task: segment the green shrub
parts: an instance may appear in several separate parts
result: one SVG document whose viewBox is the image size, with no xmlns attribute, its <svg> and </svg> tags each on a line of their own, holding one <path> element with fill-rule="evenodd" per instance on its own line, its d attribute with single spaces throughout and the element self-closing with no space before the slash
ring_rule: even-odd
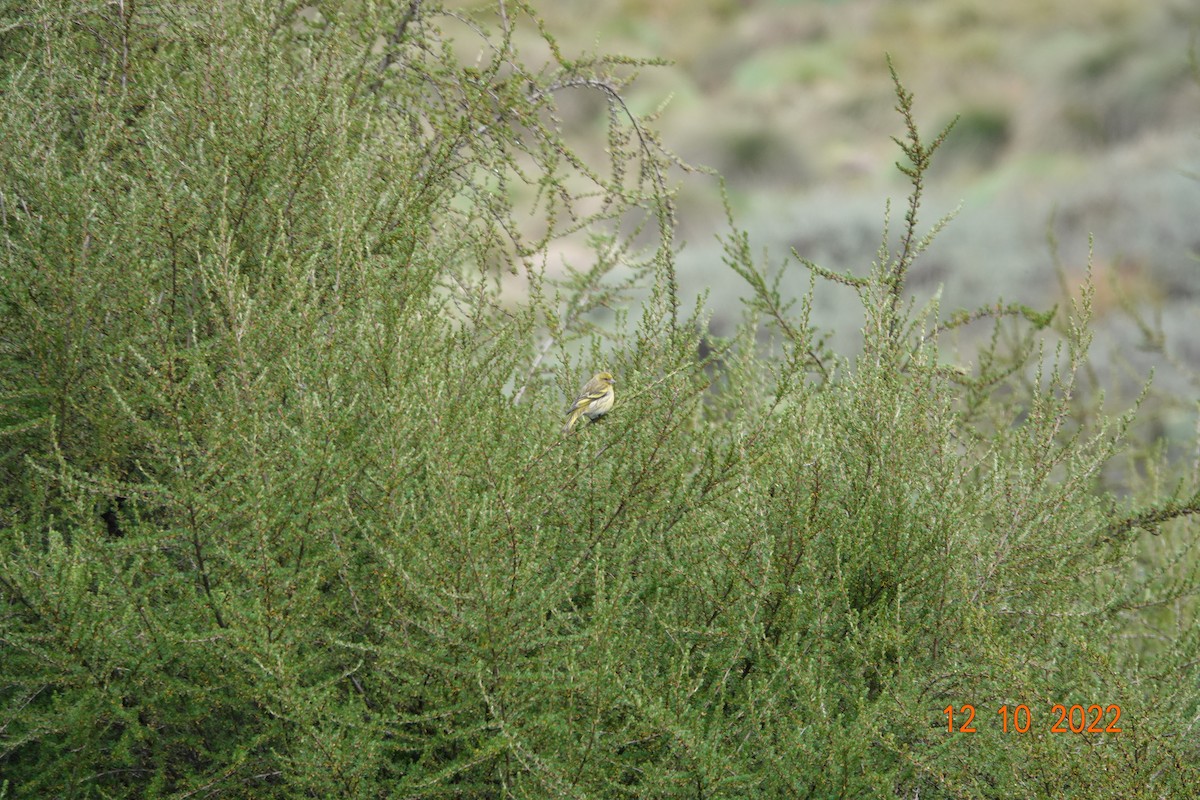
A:
<svg viewBox="0 0 1200 800">
<path fill-rule="evenodd" d="M 838 797 L 1185 796 L 1198 785 L 1196 745 L 1184 734 L 1197 709 L 1197 634 L 1189 629 L 1146 649 L 1126 635 L 1181 625 L 1192 611 L 1197 574 L 1188 548 L 1148 555 L 1134 534 L 1141 526 L 1184 525 L 1196 502 L 1163 496 L 1121 513 L 1100 479 L 1126 423 L 1077 413 L 1074 378 L 1087 353 L 1086 300 L 1060 325 L 1057 355 L 1024 364 L 1051 317 L 1003 305 L 939 322 L 937 307 L 914 311 L 904 296 L 905 276 L 931 237 L 917 233 L 923 175 L 932 153 L 912 124 L 911 99 L 897 83 L 912 193 L 899 246 L 862 278 L 807 268 L 860 294 L 866 315 L 861 356 L 840 359 L 756 261 L 737 228 L 726 238 L 728 263 L 752 287 L 744 324 L 730 339 L 703 337 L 704 316 L 679 308 L 673 258 L 672 158 L 621 101 L 622 84 L 640 64 L 619 57 L 569 60 L 521 3 L 473 27 L 483 57 L 464 67 L 448 30 L 458 18 L 422 4 L 43 4 L 3 16 L 0 154 L 0 382 L 4 406 L 0 767 L 13 797 Z M 608 105 L 605 162 L 570 147 L 558 130 L 556 96 L 596 91 Z M 559 436 L 563 399 L 602 366 L 617 374 L 618 405 L 604 420 Z M 994 318 L 998 342 L 972 377 L 941 362 L 938 332 Z M 1121 735 L 1050 734 L 1052 703 L 1121 705 Z M 589 235 L 593 265 L 554 274 L 547 249 Z M 995 711 L 1003 704 L 1033 708 L 1035 733 L 1001 733 Z M 533 30 L 552 59 L 543 70 L 524 66 L 514 43 Z M 977 733 L 947 733 L 944 707 L 978 706 Z M 635 323 L 626 312 L 631 287 L 650 289 Z M 618 312 L 609 331 L 594 325 L 602 308 Z M 1005 329 L 1023 336 L 1012 353 L 1000 347 Z M 513 279 L 526 290 L 520 301 L 501 291 Z"/>
</svg>

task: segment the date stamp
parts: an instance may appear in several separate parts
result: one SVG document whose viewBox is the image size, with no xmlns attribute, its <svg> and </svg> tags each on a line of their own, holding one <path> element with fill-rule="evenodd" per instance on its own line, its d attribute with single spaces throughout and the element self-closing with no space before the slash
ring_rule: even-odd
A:
<svg viewBox="0 0 1200 800">
<path fill-rule="evenodd" d="M 1104 706 L 1097 704 L 1086 705 L 1074 704 L 1069 706 L 1054 703 L 1046 720 L 1054 720 L 1047 730 L 1051 733 L 1102 734 L 1113 734 L 1123 732 L 1118 725 L 1121 715 L 1121 707 L 1115 704 Z M 1034 713 L 1026 704 L 1013 706 L 1003 705 L 997 710 L 1002 732 L 1028 733 L 1034 726 Z M 942 710 L 947 717 L 947 732 L 952 733 L 975 733 L 976 707 L 966 703 L 957 709 L 951 705 Z"/>
</svg>

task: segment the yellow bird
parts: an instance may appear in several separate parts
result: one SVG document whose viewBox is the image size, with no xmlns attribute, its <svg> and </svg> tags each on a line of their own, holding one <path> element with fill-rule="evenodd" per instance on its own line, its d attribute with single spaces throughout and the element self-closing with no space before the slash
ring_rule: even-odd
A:
<svg viewBox="0 0 1200 800">
<path fill-rule="evenodd" d="M 583 388 L 567 413 L 567 419 L 562 429 L 563 434 L 569 433 L 582 415 L 593 421 L 609 412 L 615 403 L 614 385 L 616 381 L 611 373 L 604 371 L 594 375 Z"/>
</svg>

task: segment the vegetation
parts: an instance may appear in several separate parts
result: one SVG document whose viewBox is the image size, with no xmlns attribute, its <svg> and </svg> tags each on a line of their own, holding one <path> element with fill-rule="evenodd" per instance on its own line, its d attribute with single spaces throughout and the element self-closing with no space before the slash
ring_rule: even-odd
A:
<svg viewBox="0 0 1200 800">
<path fill-rule="evenodd" d="M 566 54 L 531 9 L 515 1 L 472 19 L 417 1 L 337 4 L 44 2 L 5 10 L 0 28 L 0 493 L 0 797 L 1191 797 L 1200 786 L 1194 722 L 1200 705 L 1194 482 L 1164 480 L 1152 452 L 1131 453 L 1145 486 L 1117 495 L 1106 481 L 1130 421 L 1080 397 L 1076 378 L 1088 365 L 1090 284 L 1062 311 L 1001 304 L 952 315 L 911 303 L 905 279 L 945 221 L 921 225 L 925 173 L 946 132 L 928 141 L 913 122 L 913 100 L 894 73 L 904 171 L 913 185 L 894 249 L 885 230 L 876 264 L 852 275 L 802 260 L 791 266 L 861 297 L 865 318 L 859 355 L 839 356 L 811 321 L 811 300 L 789 303 L 732 219 L 725 262 L 750 287 L 741 327 L 727 339 L 707 335 L 703 309 L 681 306 L 674 257 L 676 160 L 622 98 L 625 83 L 650 61 Z M 560 103 L 581 95 L 604 103 L 607 162 L 584 158 L 562 134 Z M 601 368 L 618 376 L 616 408 L 601 420 L 560 436 L 564 401 Z M 937 347 L 945 330 L 989 324 L 996 332 L 976 371 L 955 367 Z M 591 251 L 563 275 L 551 269 L 550 253 L 584 239 Z M 533 31 L 548 64 L 530 66 L 514 42 Z M 1075 732 L 1074 706 L 1122 732 Z"/>
</svg>

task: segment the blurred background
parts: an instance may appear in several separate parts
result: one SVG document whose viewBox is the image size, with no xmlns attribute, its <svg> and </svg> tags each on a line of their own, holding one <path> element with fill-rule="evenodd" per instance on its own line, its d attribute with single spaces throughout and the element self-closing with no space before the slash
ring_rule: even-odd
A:
<svg viewBox="0 0 1200 800">
<path fill-rule="evenodd" d="M 1157 387 L 1194 400 L 1200 395 L 1200 308 L 1200 44 L 1200 3 L 1195 0 L 558 0 L 534 3 L 568 57 L 589 52 L 665 58 L 672 64 L 643 70 L 627 95 L 633 109 L 644 113 L 663 107 L 656 124 L 666 145 L 690 163 L 712 167 L 726 178 L 738 222 L 778 267 L 792 250 L 830 269 L 866 274 L 880 244 L 885 201 L 891 197 L 893 233 L 902 225 L 907 182 L 894 166 L 901 153 L 890 138 L 904 133 L 885 60 L 889 53 L 905 85 L 915 95 L 916 118 L 927 138 L 960 117 L 929 177 L 922 229 L 958 208 L 958 215 L 915 268 L 908 289 L 919 303 L 941 292 L 942 314 L 1003 299 L 1049 309 L 1084 280 L 1093 236 L 1097 332 L 1093 355 L 1098 385 L 1134 397 L 1152 366 L 1158 365 Z M 736 323 L 746 287 L 723 264 L 715 233 L 726 229 L 718 185 L 705 175 L 679 177 L 680 281 L 691 297 L 709 288 L 713 331 L 719 335 Z M 857 299 L 845 287 L 821 287 L 815 322 L 840 332 L 834 342 L 852 350 L 863 315 Z M 597 92 L 560 93 L 567 123 L 602 147 L 604 100 Z M 942 345 L 970 367 L 971 337 L 990 334 L 986 322 Z M 1175 434 L 1191 434 L 1194 406 L 1164 420 Z M 808 271 L 793 264 L 784 283 L 798 295 L 808 287 Z"/>
</svg>

